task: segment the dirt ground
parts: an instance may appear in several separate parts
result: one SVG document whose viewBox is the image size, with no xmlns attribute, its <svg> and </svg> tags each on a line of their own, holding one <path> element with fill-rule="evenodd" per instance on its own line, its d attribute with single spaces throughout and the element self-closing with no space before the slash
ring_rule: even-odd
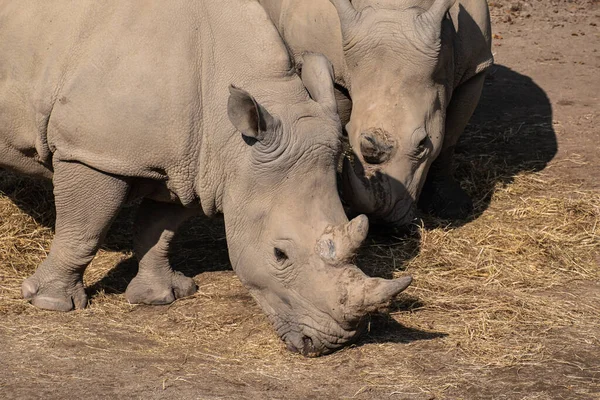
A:
<svg viewBox="0 0 600 400">
<path fill-rule="evenodd" d="M 130 255 L 132 209 L 126 209 L 114 225 L 107 242 L 84 276 L 91 300 L 89 309 L 64 314 L 37 310 L 20 298 L 20 284 L 46 255 L 52 235 L 52 201 L 46 185 L 0 172 L 0 398 L 289 399 L 600 399 L 600 129 L 595 125 L 600 115 L 600 6 L 595 1 L 512 1 L 489 1 L 493 18 L 495 64 L 487 80 L 482 101 L 457 151 L 457 173 L 464 187 L 474 196 L 476 208 L 470 220 L 452 224 L 426 217 L 418 235 L 404 237 L 374 229 L 358 259 L 368 273 L 388 277 L 409 272 L 416 281 L 393 305 L 390 316 L 372 316 L 369 332 L 356 345 L 325 357 L 310 360 L 287 352 L 264 316 L 230 269 L 221 221 L 192 220 L 178 236 L 172 263 L 199 284 L 199 294 L 167 306 L 130 306 L 122 295 L 137 266 Z"/>
</svg>

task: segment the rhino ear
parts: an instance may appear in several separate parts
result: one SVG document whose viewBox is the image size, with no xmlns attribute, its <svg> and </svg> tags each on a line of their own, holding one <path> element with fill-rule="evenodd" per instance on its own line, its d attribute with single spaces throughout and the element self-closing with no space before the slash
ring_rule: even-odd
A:
<svg viewBox="0 0 600 400">
<path fill-rule="evenodd" d="M 330 3 L 335 7 L 339 17 L 342 31 L 345 31 L 352 28 L 356 23 L 360 15 L 359 11 L 355 9 L 350 0 L 330 0 Z"/>
<path fill-rule="evenodd" d="M 268 135 L 275 135 L 275 126 L 279 122 L 246 91 L 231 85 L 229 89 L 230 93 L 228 104 L 228 117 L 236 129 L 242 133 L 245 137 L 254 139 L 260 142 L 270 141 Z"/>
<path fill-rule="evenodd" d="M 425 12 L 420 15 L 417 21 L 419 25 L 417 26 L 418 30 L 423 37 L 430 42 L 436 42 L 440 40 L 442 29 L 442 23 L 446 15 L 457 0 L 435 0 L 431 7 Z"/>
<path fill-rule="evenodd" d="M 308 52 L 303 54 L 302 59 L 302 65 L 301 78 L 311 97 L 314 100 L 333 113 L 337 114 L 337 105 L 334 88 L 334 74 L 332 65 L 324 55 L 317 53 L 312 53 Z"/>
</svg>

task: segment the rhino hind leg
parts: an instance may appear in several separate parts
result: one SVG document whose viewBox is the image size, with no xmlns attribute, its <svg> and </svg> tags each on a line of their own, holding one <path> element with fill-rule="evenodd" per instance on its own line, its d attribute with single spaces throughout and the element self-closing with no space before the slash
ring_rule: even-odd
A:
<svg viewBox="0 0 600 400">
<path fill-rule="evenodd" d="M 185 276 L 181 273 L 173 270 L 169 264 L 168 255 L 170 244 L 178 227 L 190 217 L 198 213 L 197 209 L 189 209 L 179 205 L 156 202 L 145 198 L 140 207 L 136 220 L 136 230 L 134 240 L 134 247 L 139 263 L 138 273 L 129 284 L 125 293 L 128 301 L 133 304 L 152 304 L 156 305 L 172 303 L 175 299 L 189 296 L 197 292 L 197 287 L 193 279 Z"/>
<path fill-rule="evenodd" d="M 430 168 L 427 178 L 419 199 L 419 207 L 425 211 L 441 218 L 454 220 L 466 218 L 473 210 L 472 200 L 453 177 L 453 160 L 456 143 L 463 132 L 479 101 L 485 78 L 485 72 L 482 72 L 456 88 L 447 110 L 444 142 L 441 152 Z"/>
<path fill-rule="evenodd" d="M 105 174 L 79 163 L 54 161 L 54 189 L 56 212 L 55 236 L 48 256 L 32 276 L 25 280 L 22 286 L 23 297 L 39 308 L 60 311 L 68 311 L 78 308 L 84 308 L 87 304 L 87 296 L 85 292 L 82 278 L 85 269 L 94 257 L 110 226 L 120 209 L 126 198 L 129 186 L 127 182 L 120 178 Z"/>
</svg>

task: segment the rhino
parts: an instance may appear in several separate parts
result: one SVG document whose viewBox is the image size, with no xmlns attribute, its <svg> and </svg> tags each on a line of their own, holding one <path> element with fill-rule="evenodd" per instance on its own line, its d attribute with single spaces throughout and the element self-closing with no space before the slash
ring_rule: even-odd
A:
<svg viewBox="0 0 600 400">
<path fill-rule="evenodd" d="M 356 339 L 368 314 L 382 309 L 411 283 L 410 275 L 392 280 L 367 277 L 351 260 L 366 236 L 369 223 L 364 214 L 348 221 L 336 187 L 336 169 L 340 153 L 341 125 L 337 113 L 331 64 L 320 54 L 307 55 L 301 76 L 297 75 L 280 35 L 258 3 L 242 0 L 103 1 L 0 1 L 0 168 L 52 180 L 56 209 L 55 235 L 48 256 L 22 286 L 23 297 L 41 309 L 67 311 L 85 307 L 88 301 L 81 278 L 121 207 L 130 202 L 141 202 L 135 224 L 134 247 L 140 268 L 124 293 L 130 303 L 167 304 L 198 290 L 192 279 L 172 270 L 167 256 L 175 230 L 192 215 L 223 213 L 231 265 L 238 277 L 262 308 L 289 349 L 309 357 L 329 353 Z"/>
<path fill-rule="evenodd" d="M 349 205 L 357 212 L 366 213 L 375 220 L 390 224 L 405 225 L 412 223 L 417 200 L 423 208 L 443 218 L 456 219 L 465 218 L 472 209 L 472 201 L 453 177 L 452 166 L 454 149 L 479 100 L 486 71 L 492 64 L 490 20 L 487 0 L 412 0 L 259 0 L 277 27 L 298 64 L 302 65 L 302 54 L 307 51 L 324 53 L 331 61 L 335 72 L 336 93 L 342 122 L 346 129 L 353 156 L 345 159 L 343 166 L 342 192 Z"/>
</svg>

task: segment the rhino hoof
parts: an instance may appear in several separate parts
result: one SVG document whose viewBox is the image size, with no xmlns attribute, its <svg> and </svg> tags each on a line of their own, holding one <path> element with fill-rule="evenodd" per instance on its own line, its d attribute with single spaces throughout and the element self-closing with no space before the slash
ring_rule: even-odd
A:
<svg viewBox="0 0 600 400">
<path fill-rule="evenodd" d="M 129 303 L 134 304 L 163 305 L 172 303 L 177 299 L 193 295 L 197 290 L 197 286 L 192 278 L 187 277 L 177 271 L 166 277 L 159 277 L 144 275 L 138 275 L 131 281 L 126 290 L 125 296 Z"/>
<path fill-rule="evenodd" d="M 58 280 L 44 281 L 40 279 L 35 275 L 25 280 L 22 285 L 22 296 L 33 305 L 42 309 L 67 312 L 76 309 L 81 309 L 87 306 L 88 299 L 81 281 L 73 285 L 66 284 Z"/>
</svg>

